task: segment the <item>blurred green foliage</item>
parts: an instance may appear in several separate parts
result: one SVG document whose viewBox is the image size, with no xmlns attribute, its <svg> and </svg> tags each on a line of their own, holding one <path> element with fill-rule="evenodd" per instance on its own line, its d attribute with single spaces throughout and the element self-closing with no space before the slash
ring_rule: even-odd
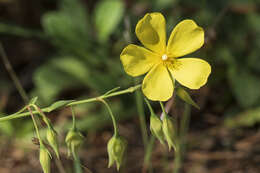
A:
<svg viewBox="0 0 260 173">
<path fill-rule="evenodd" d="M 48 104 L 55 100 L 56 96 L 64 89 L 72 87 L 83 86 L 98 91 L 99 94 L 116 85 L 126 85 L 130 83 L 125 80 L 116 80 L 123 74 L 119 62 L 108 62 L 110 58 L 108 51 L 108 47 L 106 42 L 109 36 L 122 19 L 124 10 L 122 2 L 117 0 L 101 1 L 98 3 L 94 13 L 92 16 L 88 16 L 86 10 L 79 1 L 64 0 L 60 2 L 58 10 L 54 12 L 50 12 L 44 15 L 43 14 L 42 23 L 44 31 L 53 45 L 57 47 L 57 55 L 53 57 L 45 64 L 36 70 L 34 76 L 34 80 L 36 87 L 33 93 L 34 95 L 38 95 Z M 96 28 L 97 33 L 96 36 L 92 36 L 92 35 Z M 111 8 L 116 9 L 111 12 Z"/>
<path fill-rule="evenodd" d="M 102 42 L 104 42 L 108 40 L 110 35 L 116 28 L 119 23 L 122 19 L 124 12 L 124 5 L 122 1 L 118 0 L 101 0 L 97 5 L 94 12 L 94 21 L 96 29 L 98 33 L 98 39 Z"/>
<path fill-rule="evenodd" d="M 214 105 L 220 105 L 222 114 L 230 121 L 241 122 L 236 116 L 243 117 L 243 122 L 250 121 L 249 126 L 259 121 L 257 112 L 260 106 L 260 26 L 259 1 L 255 0 L 210 1 L 204 0 L 137 0 L 133 1 L 109 0 L 89 1 L 84 2 L 77 0 L 59 0 L 56 10 L 45 12 L 41 17 L 42 28 L 37 31 L 23 28 L 8 21 L 1 21 L 0 26 L 0 35 L 16 35 L 20 37 L 37 37 L 50 43 L 54 49 L 50 50 L 49 55 L 41 65 L 32 74 L 34 86 L 29 95 L 39 96 L 39 103 L 46 106 L 58 99 L 60 93 L 72 88 L 84 88 L 86 92 L 82 93 L 82 97 L 101 94 L 116 86 L 127 87 L 133 85 L 132 79 L 126 75 L 122 68 L 119 58 L 120 53 L 124 46 L 130 42 L 139 44 L 134 33 L 136 22 L 147 12 L 161 11 L 167 19 L 167 34 L 169 35 L 175 24 L 183 19 L 191 18 L 204 28 L 206 33 L 205 38 L 206 42 L 204 47 L 194 55 L 207 60 L 214 67 L 207 86 L 211 89 L 208 97 L 213 97 L 214 93 L 218 92 L 218 98 L 212 98 Z M 118 112 L 122 116 L 130 112 L 135 105 L 129 106 L 132 100 L 123 96 L 120 102 L 115 100 L 112 105 L 122 105 Z M 0 126 L 1 130 L 8 134 L 12 132 L 12 127 L 5 123 L 6 127 Z M 95 122 L 92 116 L 88 122 Z M 211 109 L 209 106 L 203 109 Z"/>
</svg>

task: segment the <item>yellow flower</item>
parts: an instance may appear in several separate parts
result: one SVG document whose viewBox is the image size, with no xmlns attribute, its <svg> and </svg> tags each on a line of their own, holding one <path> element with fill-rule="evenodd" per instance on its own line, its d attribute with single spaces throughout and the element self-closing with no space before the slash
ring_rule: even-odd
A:
<svg viewBox="0 0 260 173">
<path fill-rule="evenodd" d="M 142 88 L 144 95 L 151 100 L 167 101 L 173 94 L 175 79 L 181 84 L 191 89 L 198 89 L 206 83 L 208 77 L 211 72 L 211 67 L 206 61 L 196 58 L 188 57 L 190 58 L 178 58 L 193 52 L 200 48 L 204 43 L 204 30 L 196 24 L 193 20 L 183 20 L 174 28 L 166 45 L 165 17 L 160 13 L 148 13 L 137 23 L 135 33 L 140 41 L 146 48 L 131 44 L 124 48 L 120 56 L 123 65 L 126 73 L 134 77 L 142 75 L 148 72 L 143 81 Z"/>
</svg>

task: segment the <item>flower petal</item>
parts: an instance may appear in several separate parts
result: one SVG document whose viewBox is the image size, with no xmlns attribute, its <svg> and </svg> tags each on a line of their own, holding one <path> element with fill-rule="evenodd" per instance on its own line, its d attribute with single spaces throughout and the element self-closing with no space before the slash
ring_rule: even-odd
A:
<svg viewBox="0 0 260 173">
<path fill-rule="evenodd" d="M 166 47 L 166 37 L 165 20 L 164 16 L 160 13 L 147 13 L 143 18 L 138 21 L 135 31 L 138 38 L 143 45 L 149 49 L 157 53 L 161 54 L 165 53 Z"/>
<path fill-rule="evenodd" d="M 131 44 L 126 47 L 125 47 L 120 55 L 120 58 L 126 72 L 128 74 L 135 77 L 143 74 L 149 71 L 155 63 L 156 64 L 159 60 L 159 56 L 146 49 L 142 47 Z"/>
<path fill-rule="evenodd" d="M 171 98 L 174 89 L 173 82 L 166 67 L 161 64 L 157 64 L 159 65 L 154 66 L 145 77 L 143 81 L 142 88 L 144 95 L 149 99 L 155 101 L 165 101 Z"/>
<path fill-rule="evenodd" d="M 191 89 L 198 89 L 205 84 L 206 84 L 208 77 L 211 72 L 211 66 L 205 61 L 201 59 L 195 58 L 183 58 L 181 59 L 176 59 L 176 65 L 169 69 L 171 72 L 174 78 L 181 84 Z"/>
<path fill-rule="evenodd" d="M 201 47 L 204 43 L 204 32 L 203 28 L 199 27 L 193 20 L 184 20 L 178 24 L 177 25 L 173 30 L 170 36 L 167 47 L 167 54 L 173 57 L 180 57 L 188 54 L 193 52 Z"/>
</svg>

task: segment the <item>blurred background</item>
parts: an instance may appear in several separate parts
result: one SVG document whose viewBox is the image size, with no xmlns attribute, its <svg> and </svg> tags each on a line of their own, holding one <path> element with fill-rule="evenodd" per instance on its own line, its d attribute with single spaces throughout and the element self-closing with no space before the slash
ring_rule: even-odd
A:
<svg viewBox="0 0 260 173">
<path fill-rule="evenodd" d="M 63 99 L 81 99 L 98 96 L 115 87 L 119 86 L 123 89 L 142 82 L 142 77 L 134 79 L 125 73 L 120 62 L 119 56 L 123 48 L 130 43 L 139 44 L 134 32 L 136 23 L 148 12 L 162 12 L 166 19 L 168 36 L 175 25 L 182 20 L 188 18 L 192 19 L 205 30 L 205 45 L 193 55 L 209 62 L 213 68 L 207 84 L 199 90 L 189 92 L 201 108 L 200 110 L 192 108 L 190 114 L 191 118 L 182 172 L 189 173 L 256 173 L 260 172 L 260 40 L 260 0 L 195 0 L 53 0 L 0 0 L 0 40 L 2 45 L 0 64 L 0 115 L 5 116 L 15 112 L 25 105 L 24 99 L 19 93 L 6 68 L 6 64 L 2 55 L 5 53 L 20 81 L 29 98 L 38 96 L 38 104 L 42 107 L 47 106 L 55 101 Z M 155 141 L 149 168 L 144 164 L 145 148 L 150 135 L 149 126 L 149 112 L 143 101 L 141 93 L 119 95 L 108 100 L 119 123 L 119 133 L 129 141 L 126 160 L 120 172 L 132 173 L 147 172 L 172 172 L 174 155 L 159 143 Z M 32 143 L 32 138 L 35 134 L 31 119 L 27 117 L 0 123 L 0 173 L 40 173 L 41 169 L 38 159 L 38 146 Z M 107 142 L 113 134 L 112 123 L 105 107 L 99 103 L 88 103 L 76 107 L 78 129 L 87 137 L 80 153 L 81 162 L 92 171 L 98 173 L 104 172 L 108 173 L 116 172 L 115 168 L 107 168 L 108 161 L 106 147 Z M 65 169 L 72 172 L 73 163 L 66 155 L 66 149 L 63 141 L 66 133 L 71 125 L 71 111 L 66 108 L 47 114 L 60 134 L 62 161 L 65 165 Z M 171 106 L 170 115 L 180 117 L 184 109 L 184 104 L 177 97 Z M 147 135 L 140 125 L 140 121 L 145 121 L 147 126 Z M 160 114 L 159 103 L 153 103 L 154 110 Z M 57 166 L 52 164 L 52 171 L 57 173 Z"/>
</svg>

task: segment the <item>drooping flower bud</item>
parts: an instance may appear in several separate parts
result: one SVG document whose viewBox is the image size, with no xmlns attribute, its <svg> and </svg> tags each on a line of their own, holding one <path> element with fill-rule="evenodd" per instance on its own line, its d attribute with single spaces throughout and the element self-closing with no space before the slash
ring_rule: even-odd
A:
<svg viewBox="0 0 260 173">
<path fill-rule="evenodd" d="M 165 115 L 163 119 L 163 123 L 162 127 L 165 139 L 167 141 L 169 149 L 170 150 L 172 146 L 175 150 L 176 148 L 174 140 L 175 135 L 174 134 L 175 132 L 176 134 L 174 125 L 173 121 L 174 121 L 172 118 L 167 115 Z"/>
<path fill-rule="evenodd" d="M 48 141 L 55 153 L 58 159 L 60 158 L 59 155 L 59 146 L 57 136 L 57 132 L 51 127 L 49 128 L 48 129 L 46 135 L 46 137 Z"/>
<path fill-rule="evenodd" d="M 51 156 L 50 152 L 48 150 L 44 145 L 44 144 L 41 143 L 40 146 L 39 160 L 42 167 L 44 173 L 50 173 Z"/>
<path fill-rule="evenodd" d="M 122 163 L 125 153 L 127 146 L 127 142 L 124 138 L 120 136 L 116 136 L 114 135 L 109 141 L 107 147 L 109 159 L 109 162 L 108 167 L 110 167 L 112 166 L 114 162 L 116 162 L 117 168 L 118 171 Z"/>
<path fill-rule="evenodd" d="M 66 143 L 68 148 L 68 155 L 70 156 L 72 152 L 73 156 L 77 151 L 83 142 L 84 138 L 84 136 L 76 129 L 71 129 L 68 133 L 65 140 Z"/>
<path fill-rule="evenodd" d="M 161 144 L 164 144 L 164 135 L 162 129 L 162 122 L 158 116 L 156 116 L 153 112 L 150 117 L 150 128 L 151 132 L 153 135 L 154 136 L 159 140 Z"/>
</svg>

